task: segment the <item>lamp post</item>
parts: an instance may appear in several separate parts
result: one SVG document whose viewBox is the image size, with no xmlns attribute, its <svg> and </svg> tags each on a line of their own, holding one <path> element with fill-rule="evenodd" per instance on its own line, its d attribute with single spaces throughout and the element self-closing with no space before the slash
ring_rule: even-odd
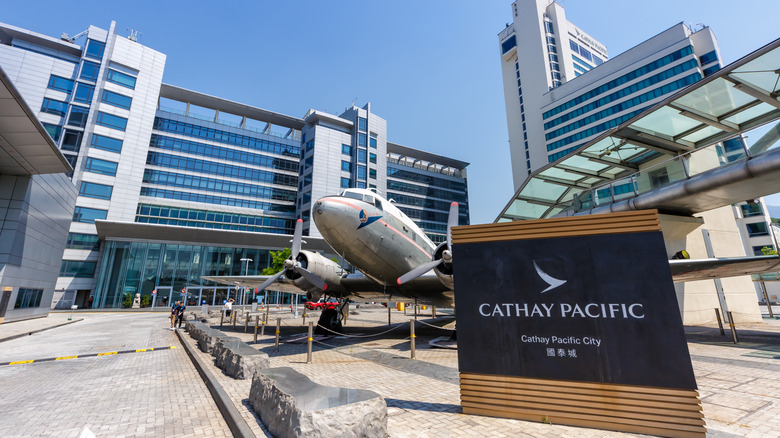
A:
<svg viewBox="0 0 780 438">
<path fill-rule="evenodd" d="M 249 264 L 253 261 L 251 258 L 242 258 L 240 259 L 241 263 L 246 262 L 245 270 L 245 274 L 243 275 L 247 276 L 248 274 L 248 268 Z M 246 297 L 246 285 L 242 288 L 244 289 L 241 300 L 245 305 Z"/>
</svg>

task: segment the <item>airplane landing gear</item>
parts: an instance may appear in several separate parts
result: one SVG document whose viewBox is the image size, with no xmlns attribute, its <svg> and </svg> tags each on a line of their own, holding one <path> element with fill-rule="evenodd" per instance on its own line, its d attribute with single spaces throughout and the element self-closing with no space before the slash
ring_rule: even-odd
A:
<svg viewBox="0 0 780 438">
<path fill-rule="evenodd" d="M 345 315 L 348 310 L 348 305 L 349 301 L 344 301 L 333 308 L 327 308 L 322 311 L 318 322 L 318 326 L 315 330 L 315 334 L 326 335 L 334 335 L 333 332 L 342 333 L 343 329 L 342 321 L 345 319 Z"/>
</svg>

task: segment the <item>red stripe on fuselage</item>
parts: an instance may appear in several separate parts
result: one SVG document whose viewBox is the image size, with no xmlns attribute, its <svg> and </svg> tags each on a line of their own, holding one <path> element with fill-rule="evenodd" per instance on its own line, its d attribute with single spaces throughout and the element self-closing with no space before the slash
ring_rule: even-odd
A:
<svg viewBox="0 0 780 438">
<path fill-rule="evenodd" d="M 428 257 L 431 257 L 431 254 L 420 246 L 410 238 L 403 233 L 396 229 L 385 221 L 381 219 L 377 221 L 383 224 L 388 228 L 405 239 L 417 248 L 422 252 Z M 359 210 L 363 210 L 364 209 L 351 203 L 337 198 L 328 198 L 328 202 L 333 202 L 340 203 Z"/>
</svg>

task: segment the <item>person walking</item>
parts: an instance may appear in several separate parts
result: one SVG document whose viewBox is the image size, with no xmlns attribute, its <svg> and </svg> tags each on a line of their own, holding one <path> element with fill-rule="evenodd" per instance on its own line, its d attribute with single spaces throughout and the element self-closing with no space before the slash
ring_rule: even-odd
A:
<svg viewBox="0 0 780 438">
<path fill-rule="evenodd" d="M 186 309 L 186 304 L 185 302 L 181 302 L 175 307 L 176 311 L 175 318 L 176 316 L 177 327 L 175 328 L 181 328 L 181 325 L 184 318 L 184 313 Z"/>
<path fill-rule="evenodd" d="M 223 309 L 225 313 L 225 314 L 228 318 L 231 316 L 232 310 L 232 305 L 234 300 L 231 298 L 225 302 Z"/>
<path fill-rule="evenodd" d="M 177 313 L 177 309 L 180 305 L 181 301 L 176 301 L 175 305 L 171 307 L 171 313 L 170 318 L 171 322 L 170 326 L 171 330 L 173 330 L 176 319 Z"/>
</svg>

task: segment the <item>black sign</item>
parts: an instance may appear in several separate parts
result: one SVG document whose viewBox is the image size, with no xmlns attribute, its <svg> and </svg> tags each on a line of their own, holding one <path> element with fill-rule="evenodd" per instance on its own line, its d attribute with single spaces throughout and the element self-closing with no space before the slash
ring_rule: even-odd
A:
<svg viewBox="0 0 780 438">
<path fill-rule="evenodd" d="M 460 372 L 689 389 L 697 389 L 662 236 L 660 232 L 639 233 L 531 240 L 521 240 L 459 244 L 455 250 L 455 296 L 458 334 Z"/>
</svg>

